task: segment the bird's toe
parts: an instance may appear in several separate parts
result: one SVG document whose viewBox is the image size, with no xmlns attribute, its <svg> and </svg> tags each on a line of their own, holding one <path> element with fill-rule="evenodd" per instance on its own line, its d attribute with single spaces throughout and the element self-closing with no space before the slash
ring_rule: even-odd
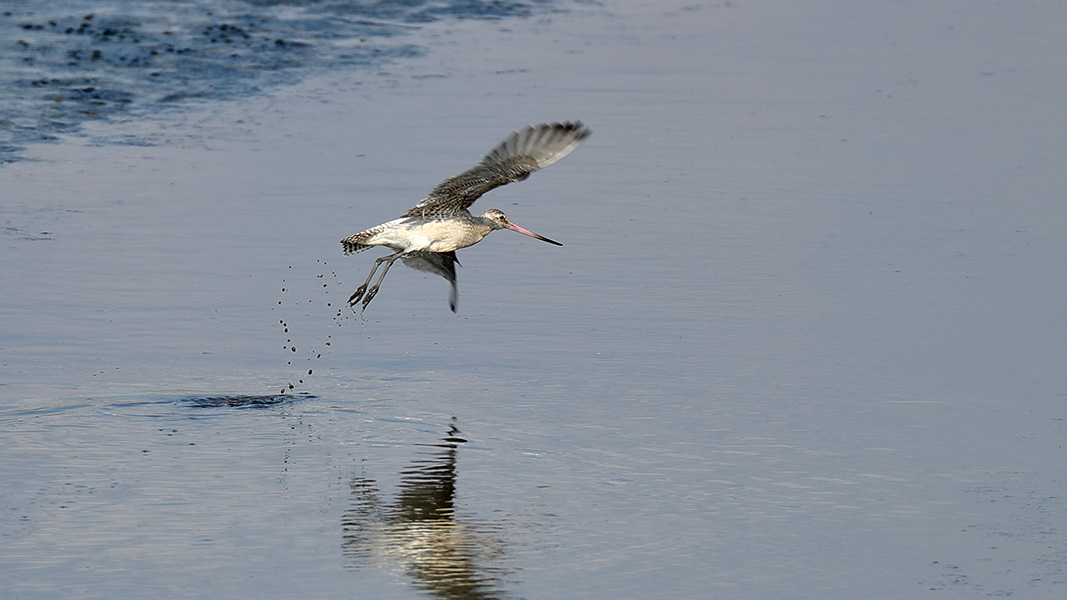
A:
<svg viewBox="0 0 1067 600">
<path fill-rule="evenodd" d="M 354 306 L 363 296 L 366 289 L 366 285 L 358 287 L 355 292 L 351 295 L 348 301 L 348 305 Z"/>
</svg>

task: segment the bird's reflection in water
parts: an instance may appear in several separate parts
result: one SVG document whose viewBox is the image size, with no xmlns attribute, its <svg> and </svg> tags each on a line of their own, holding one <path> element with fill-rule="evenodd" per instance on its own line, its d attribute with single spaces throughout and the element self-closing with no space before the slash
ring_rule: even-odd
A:
<svg viewBox="0 0 1067 600">
<path fill-rule="evenodd" d="M 373 479 L 355 476 L 351 481 L 351 506 L 342 517 L 343 550 L 347 568 L 356 569 L 374 564 L 403 571 L 416 586 L 440 598 L 457 599 L 498 599 L 507 597 L 501 586 L 505 570 L 499 563 L 503 557 L 502 541 L 491 534 L 501 525 L 457 517 L 455 509 L 456 462 L 458 447 L 465 442 L 454 424 L 440 442 L 423 446 L 427 449 L 403 471 L 395 500 L 390 503 L 383 501 L 381 491 Z"/>
</svg>

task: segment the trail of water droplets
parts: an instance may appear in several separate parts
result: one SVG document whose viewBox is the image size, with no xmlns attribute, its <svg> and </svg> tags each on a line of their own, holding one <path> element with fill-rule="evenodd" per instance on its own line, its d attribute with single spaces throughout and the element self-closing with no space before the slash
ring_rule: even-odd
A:
<svg viewBox="0 0 1067 600">
<path fill-rule="evenodd" d="M 294 302 L 283 299 L 278 300 L 275 310 L 282 312 L 290 308 L 313 308 L 317 306 L 332 314 L 330 327 L 340 327 L 353 318 L 354 314 L 348 308 L 346 302 L 335 303 L 330 294 L 332 288 L 343 286 L 335 271 L 326 271 L 327 262 L 321 259 L 316 261 L 322 271 L 315 275 L 316 288 L 323 295 L 318 299 L 311 297 Z M 280 393 L 284 394 L 296 391 L 306 384 L 305 380 L 315 373 L 313 366 L 331 349 L 333 338 L 332 334 L 326 333 L 315 337 L 310 350 L 303 353 L 302 358 L 290 357 L 287 361 L 287 366 L 293 366 L 294 362 L 302 365 L 298 372 L 281 388 Z M 284 348 L 294 355 L 300 354 L 290 323 L 283 316 L 278 322 L 286 336 Z M 281 294 L 293 293 L 290 284 L 300 276 L 294 273 L 282 281 Z M 287 268 L 292 271 L 291 265 Z"/>
</svg>

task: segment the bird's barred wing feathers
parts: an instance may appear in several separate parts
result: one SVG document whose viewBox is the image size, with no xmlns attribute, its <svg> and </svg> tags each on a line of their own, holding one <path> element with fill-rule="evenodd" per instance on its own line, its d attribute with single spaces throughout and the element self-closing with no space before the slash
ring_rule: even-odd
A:
<svg viewBox="0 0 1067 600">
<path fill-rule="evenodd" d="M 448 280 L 451 284 L 450 301 L 450 307 L 453 312 L 457 311 L 458 289 L 455 267 L 459 262 L 454 251 L 442 253 L 432 252 L 418 252 L 401 256 L 401 260 L 410 268 L 436 274 Z"/>
<path fill-rule="evenodd" d="M 477 166 L 441 182 L 417 205 L 405 214 L 409 216 L 429 216 L 435 214 L 456 212 L 467 209 L 483 194 L 495 188 L 511 182 L 522 181 L 531 173 L 554 163 L 572 153 L 592 132 L 579 121 L 531 126 L 513 133 L 492 150 Z"/>
</svg>

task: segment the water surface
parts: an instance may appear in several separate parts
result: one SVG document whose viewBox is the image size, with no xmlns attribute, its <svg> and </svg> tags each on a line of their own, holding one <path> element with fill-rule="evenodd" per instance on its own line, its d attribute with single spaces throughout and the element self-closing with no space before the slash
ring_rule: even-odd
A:
<svg viewBox="0 0 1067 600">
<path fill-rule="evenodd" d="M 403 37 L 425 51 L 371 68 L 348 65 L 277 87 L 119 123 L 87 122 L 59 143 L 27 146 L 25 161 L 3 166 L 0 421 L 0 586 L 19 597 L 491 597 L 877 598 L 1062 597 L 1067 577 L 1064 344 L 1067 334 L 1063 188 L 1064 11 L 1058 4 L 900 3 L 886 6 L 619 2 L 502 19 L 437 18 Z M 595 132 L 579 151 L 522 183 L 495 190 L 477 203 L 566 245 L 558 248 L 502 231 L 461 253 L 459 315 L 448 310 L 448 285 L 436 277 L 398 267 L 363 316 L 343 304 L 370 268 L 372 253 L 344 258 L 337 240 L 401 214 L 441 179 L 471 166 L 507 133 L 528 123 L 577 118 Z M 96 144 L 124 136 L 152 140 L 149 145 Z"/>
</svg>

